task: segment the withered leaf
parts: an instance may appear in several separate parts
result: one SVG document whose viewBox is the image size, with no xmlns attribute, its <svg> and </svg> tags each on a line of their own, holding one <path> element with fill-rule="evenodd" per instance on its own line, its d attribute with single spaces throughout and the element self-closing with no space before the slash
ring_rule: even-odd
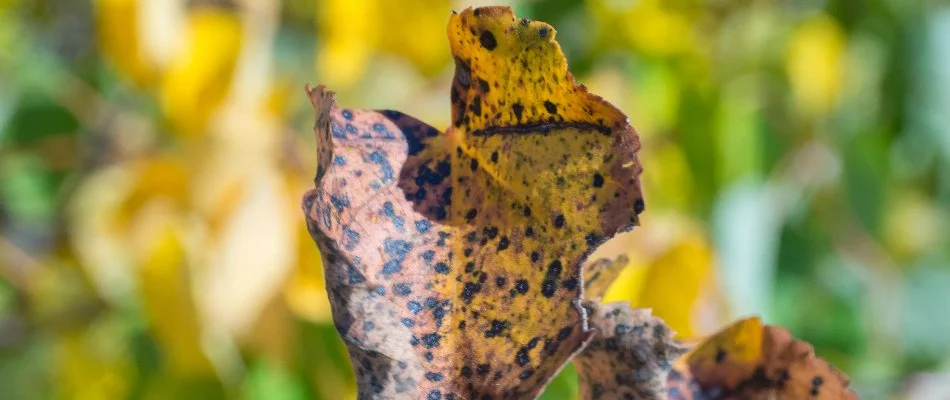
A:
<svg viewBox="0 0 950 400">
<path fill-rule="evenodd" d="M 509 7 L 486 7 L 451 15 L 448 31 L 456 69 L 451 91 L 452 126 L 443 133 L 399 112 L 344 109 L 336 105 L 333 94 L 321 86 L 308 92 L 317 112 L 316 132 L 319 164 L 314 189 L 305 195 L 303 205 L 311 233 L 322 251 L 335 322 L 350 351 L 362 398 L 474 399 L 518 399 L 534 397 L 573 354 L 592 337 L 581 303 L 583 282 L 580 265 L 596 246 L 616 233 L 633 227 L 644 208 L 639 182 L 638 137 L 622 112 L 574 82 L 549 24 L 515 18 Z"/>
<path fill-rule="evenodd" d="M 676 366 L 669 379 L 669 398 L 675 400 L 722 399 L 858 399 L 857 395 L 848 387 L 850 382 L 847 377 L 824 360 L 817 357 L 811 345 L 796 339 L 785 329 L 762 324 L 760 318 L 752 317 L 738 322 L 706 340 Z"/>
<path fill-rule="evenodd" d="M 578 372 L 582 399 L 618 400 L 623 399 L 665 399 L 667 392 L 667 377 L 674 361 L 688 349 L 673 340 L 673 331 L 661 320 L 652 316 L 649 309 L 632 309 L 625 301 L 602 305 L 587 303 L 591 318 L 590 325 L 596 332 L 595 339 L 580 353 L 574 359 L 574 364 Z"/>
</svg>

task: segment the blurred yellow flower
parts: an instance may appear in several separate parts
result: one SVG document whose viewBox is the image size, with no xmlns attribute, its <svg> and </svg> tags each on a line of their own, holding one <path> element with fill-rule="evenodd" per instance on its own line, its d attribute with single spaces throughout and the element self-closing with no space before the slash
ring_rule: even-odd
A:
<svg viewBox="0 0 950 400">
<path fill-rule="evenodd" d="M 175 226 L 173 216 L 157 214 L 150 225 L 155 225 L 153 232 L 148 233 L 154 236 L 147 239 L 136 252 L 141 266 L 140 285 L 140 295 L 154 335 L 161 346 L 171 370 L 183 375 L 192 376 L 206 376 L 215 374 L 212 366 L 202 347 L 202 330 L 191 291 L 191 282 L 187 257 L 183 244 L 181 228 Z"/>
<path fill-rule="evenodd" d="M 695 43 L 693 36 L 694 17 L 682 11 L 683 7 L 670 5 L 668 1 L 658 0 L 620 1 L 604 0 L 588 0 L 588 4 L 597 26 L 601 28 L 601 40 L 610 43 L 616 43 L 618 39 L 627 45 L 647 55 L 666 56 L 686 53 L 694 49 Z"/>
<path fill-rule="evenodd" d="M 161 81 L 159 96 L 162 108 L 175 133 L 190 136 L 200 133 L 227 95 L 241 49 L 242 25 L 237 15 L 232 12 L 213 8 L 205 7 L 193 10 L 189 13 L 187 25 L 186 44 L 173 58 Z"/>
<path fill-rule="evenodd" d="M 605 295 L 603 302 L 629 301 L 632 307 L 653 308 L 653 314 L 665 320 L 670 327 L 677 332 L 678 337 L 689 338 L 701 333 L 703 327 L 694 317 L 704 301 L 710 301 L 704 290 L 712 285 L 714 265 L 713 251 L 704 234 L 692 224 L 680 217 L 661 217 L 657 220 L 644 221 L 645 226 L 652 226 L 648 231 L 640 228 L 623 240 L 635 244 L 628 247 L 628 252 L 631 262 L 620 274 Z"/>
<path fill-rule="evenodd" d="M 320 3 L 317 12 L 318 29 L 321 44 L 316 56 L 317 73 L 322 83 L 340 90 L 351 86 L 363 77 L 374 54 L 382 52 L 401 56 L 411 62 L 424 74 L 431 74 L 440 71 L 448 65 L 448 43 L 445 39 L 446 22 L 451 11 L 449 1 L 407 0 L 402 1 L 372 0 L 329 0 Z"/>
<path fill-rule="evenodd" d="M 820 116 L 830 111 L 837 102 L 843 82 L 843 62 L 847 44 L 845 34 L 835 21 L 822 13 L 804 22 L 795 30 L 790 39 L 786 61 L 786 68 L 789 78 L 796 108 L 805 115 Z"/>
<path fill-rule="evenodd" d="M 171 0 L 166 3 L 152 3 L 141 0 L 95 0 L 98 39 L 104 55 L 111 63 L 118 73 L 137 87 L 153 91 L 158 98 L 163 114 L 173 133 L 188 137 L 201 133 L 228 93 L 242 47 L 243 28 L 238 14 L 234 10 L 204 5 L 187 10 L 182 17 Z M 177 35 L 166 32 L 170 29 L 167 25 L 175 27 L 182 25 L 183 32 Z M 159 11 L 161 15 L 151 15 Z"/>
<path fill-rule="evenodd" d="M 55 356 L 59 363 L 56 373 L 58 394 L 58 399 L 83 400 L 104 400 L 128 397 L 131 393 L 131 380 L 134 369 L 133 359 L 115 333 L 110 331 L 110 321 L 97 321 L 87 328 L 63 333 L 58 338 L 54 348 Z"/>
<path fill-rule="evenodd" d="M 95 0 L 97 33 L 103 56 L 112 63 L 114 68 L 138 87 L 145 87 L 153 83 L 157 74 L 156 67 L 153 60 L 148 59 L 142 47 L 139 32 L 140 5 L 138 0 Z"/>
</svg>

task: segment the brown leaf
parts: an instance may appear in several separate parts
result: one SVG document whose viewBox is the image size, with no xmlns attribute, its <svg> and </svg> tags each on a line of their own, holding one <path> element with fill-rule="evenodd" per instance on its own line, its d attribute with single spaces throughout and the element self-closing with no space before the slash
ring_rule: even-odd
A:
<svg viewBox="0 0 950 400">
<path fill-rule="evenodd" d="M 759 318 L 753 317 L 738 322 L 708 339 L 689 355 L 684 366 L 678 366 L 669 378 L 670 398 L 676 400 L 723 399 L 857 399 L 857 395 L 848 386 L 850 382 L 848 378 L 825 361 L 816 356 L 810 344 L 797 340 L 785 329 L 762 324 Z"/>
<path fill-rule="evenodd" d="M 582 399 L 664 399 L 667 392 L 667 378 L 674 360 L 686 352 L 687 348 L 673 341 L 673 331 L 661 320 L 652 316 L 649 309 L 631 309 L 627 302 L 617 302 L 604 305 L 586 303 L 591 317 L 591 326 L 597 332 L 594 340 L 573 359 L 579 375 Z"/>
<path fill-rule="evenodd" d="M 638 137 L 621 112 L 574 82 L 549 24 L 515 19 L 509 7 L 470 8 L 450 18 L 449 37 L 457 68 L 452 90 L 453 125 L 445 134 L 399 112 L 343 109 L 336 105 L 332 94 L 321 86 L 309 92 L 317 114 L 318 169 L 315 189 L 305 195 L 303 206 L 311 233 L 322 250 L 335 324 L 350 350 L 362 397 L 450 399 L 518 399 L 535 397 L 547 382 L 590 337 L 583 310 L 581 265 L 595 247 L 619 231 L 632 229 L 644 207 L 639 184 Z"/>
</svg>

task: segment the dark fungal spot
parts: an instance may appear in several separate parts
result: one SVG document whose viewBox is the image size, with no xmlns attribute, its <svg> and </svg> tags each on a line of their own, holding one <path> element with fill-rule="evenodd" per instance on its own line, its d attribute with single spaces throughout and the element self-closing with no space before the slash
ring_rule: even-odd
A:
<svg viewBox="0 0 950 400">
<path fill-rule="evenodd" d="M 534 232 L 533 227 L 530 226 L 526 228 L 525 232 L 525 236 L 528 237 L 534 237 Z"/>
<path fill-rule="evenodd" d="M 480 87 L 482 91 L 482 92 L 486 93 L 490 91 L 490 86 L 488 82 L 483 79 L 479 78 L 478 81 Z"/>
<path fill-rule="evenodd" d="M 466 248 L 465 250 L 464 248 L 463 254 L 465 257 L 469 257 L 471 256 L 473 252 L 473 248 Z"/>
<path fill-rule="evenodd" d="M 512 104 L 512 111 L 514 112 L 516 119 L 520 121 L 522 117 L 523 110 L 523 106 L 519 103 L 516 103 Z"/>
<path fill-rule="evenodd" d="M 481 285 L 482 284 L 478 283 L 469 282 L 464 285 L 461 295 L 462 300 L 466 302 L 470 302 L 476 293 L 477 294 L 481 289 Z"/>
<path fill-rule="evenodd" d="M 544 106 L 547 112 L 551 114 L 556 114 L 557 112 L 557 106 L 553 103 L 548 100 L 544 100 Z"/>
<path fill-rule="evenodd" d="M 425 347 L 428 348 L 438 347 L 442 336 L 437 333 L 430 333 L 423 336 L 422 341 Z"/>
<path fill-rule="evenodd" d="M 412 314 L 416 315 L 420 313 L 423 309 L 422 305 L 418 302 L 413 300 L 407 303 L 407 307 Z"/>
<path fill-rule="evenodd" d="M 532 215 L 532 211 L 530 207 L 526 206 L 525 206 L 523 211 L 523 215 L 526 217 L 530 217 Z"/>
<path fill-rule="evenodd" d="M 427 220 L 421 219 L 423 220 L 417 220 L 415 223 L 416 228 L 418 232 L 423 233 L 424 233 L 428 232 L 431 227 L 431 223 Z"/>
<path fill-rule="evenodd" d="M 562 285 L 565 289 L 569 290 L 573 290 L 577 288 L 578 284 L 578 279 L 576 278 L 572 278 L 562 281 Z"/>
<path fill-rule="evenodd" d="M 471 103 L 471 109 L 474 115 L 479 116 L 481 115 L 481 106 L 480 97 L 478 96 L 474 96 Z"/>
<path fill-rule="evenodd" d="M 472 369 L 468 366 L 465 366 L 461 367 L 460 372 L 463 377 L 469 378 L 473 375 Z"/>
<path fill-rule="evenodd" d="M 473 208 L 471 209 L 469 209 L 465 216 L 466 220 L 468 220 L 470 223 L 477 215 L 477 210 Z"/>
<path fill-rule="evenodd" d="M 530 358 L 528 352 L 529 348 L 525 347 L 521 347 L 517 352 L 515 358 L 515 362 L 520 366 L 524 366 L 530 362 Z"/>
<path fill-rule="evenodd" d="M 585 235 L 585 240 L 588 245 L 592 247 L 597 245 L 600 241 L 601 239 L 599 235 L 596 233 L 592 232 Z"/>
<path fill-rule="evenodd" d="M 471 83 L 471 73 L 469 65 L 465 62 L 459 59 L 460 58 L 455 58 L 456 68 L 456 80 L 464 87 L 469 87 Z"/>
<path fill-rule="evenodd" d="M 727 355 L 724 349 L 720 348 L 718 348 L 715 355 L 715 362 L 718 364 L 722 364 L 725 360 Z"/>
<path fill-rule="evenodd" d="M 497 249 L 498 251 L 502 251 L 508 248 L 510 243 L 508 238 L 504 235 L 499 241 Z"/>
<path fill-rule="evenodd" d="M 475 159 L 471 159 L 470 164 L 470 168 L 472 171 L 476 171 L 478 168 L 478 161 Z"/>
<path fill-rule="evenodd" d="M 447 264 L 443 262 L 438 262 L 434 267 L 434 271 L 440 274 L 448 274 L 449 272 L 449 268 Z"/>
<path fill-rule="evenodd" d="M 786 383 L 790 378 L 790 374 L 788 370 L 784 368 L 783 368 L 779 370 L 778 379 L 777 383 L 780 388 L 784 387 Z"/>
<path fill-rule="evenodd" d="M 469 261 L 465 266 L 465 272 L 469 272 L 469 273 L 473 272 L 475 268 L 475 264 L 473 261 Z"/>
<path fill-rule="evenodd" d="M 519 375 L 519 379 L 524 380 L 528 379 L 529 378 L 533 375 L 534 371 L 531 369 L 526 369 L 520 374 Z"/>
<path fill-rule="evenodd" d="M 510 323 L 506 321 L 492 320 L 490 328 L 483 333 L 486 338 L 491 338 L 499 336 L 504 332 L 504 330 L 510 327 Z"/>
<path fill-rule="evenodd" d="M 527 280 L 525 279 L 521 279 L 516 282 L 515 288 L 519 293 L 524 294 L 529 290 L 529 285 Z"/>
<path fill-rule="evenodd" d="M 486 30 L 480 34 L 479 39 L 480 44 L 485 48 L 490 51 L 496 48 L 497 44 L 496 40 L 493 34 L 490 31 Z"/>
<path fill-rule="evenodd" d="M 595 173 L 593 177 L 593 186 L 597 188 L 603 187 L 604 183 L 604 179 L 602 175 L 598 173 Z"/>
<path fill-rule="evenodd" d="M 538 251 L 532 251 L 531 255 L 530 255 L 532 263 L 533 262 L 537 262 L 539 261 L 541 257 Z"/>
<path fill-rule="evenodd" d="M 557 283 L 563 268 L 561 261 L 556 259 L 550 263 L 546 272 L 542 285 L 541 292 L 546 297 L 551 299 L 557 290 Z"/>
<path fill-rule="evenodd" d="M 442 399 L 442 395 L 441 391 L 437 390 L 432 390 L 428 393 L 427 398 L 427 400 L 440 400 Z"/>
<path fill-rule="evenodd" d="M 539 337 L 535 337 L 531 339 L 526 346 L 529 349 L 534 349 L 540 339 Z"/>
<path fill-rule="evenodd" d="M 488 239 L 494 239 L 497 235 L 499 231 L 500 230 L 496 227 L 492 226 L 491 227 L 487 227 L 483 229 L 483 233 L 485 234 Z"/>
<path fill-rule="evenodd" d="M 434 382 L 438 382 L 442 381 L 443 377 L 443 374 L 439 372 L 427 372 L 425 376 L 430 381 Z M 428 353 L 426 354 L 430 354 L 432 353 Z"/>
<path fill-rule="evenodd" d="M 394 286 L 394 291 L 396 295 L 401 296 L 408 296 L 412 292 L 409 286 L 404 283 L 400 283 L 395 285 Z"/>
<path fill-rule="evenodd" d="M 549 32 L 549 28 L 545 27 L 543 27 L 539 29 L 539 36 L 542 38 L 546 38 Z"/>
<path fill-rule="evenodd" d="M 645 209 L 645 204 L 642 198 L 640 198 L 635 201 L 634 206 L 634 210 L 637 215 L 641 214 Z"/>
<path fill-rule="evenodd" d="M 497 163 L 498 159 L 498 153 L 497 151 L 493 151 L 491 154 L 490 159 L 492 163 Z"/>
<path fill-rule="evenodd" d="M 506 278 L 502 276 L 497 276 L 495 280 L 496 286 L 500 288 L 505 286 L 506 282 Z"/>
<path fill-rule="evenodd" d="M 557 335 L 557 339 L 561 341 L 566 340 L 570 335 L 573 329 L 573 328 L 569 326 L 564 328 L 563 328 L 559 331 Z"/>
<path fill-rule="evenodd" d="M 352 120 L 353 118 L 352 112 L 350 110 L 346 109 L 345 108 L 342 112 L 343 117 L 347 120 Z"/>
<path fill-rule="evenodd" d="M 521 18 L 520 23 L 520 24 L 522 27 L 526 27 L 529 25 L 530 21 L 529 19 L 525 18 Z"/>
<path fill-rule="evenodd" d="M 490 371 L 490 365 L 488 364 L 478 364 L 476 368 L 476 372 L 480 375 L 487 375 Z"/>
<path fill-rule="evenodd" d="M 811 382 L 812 386 L 810 391 L 810 395 L 813 397 L 817 397 L 820 393 L 820 387 L 823 383 L 824 381 L 823 377 L 819 376 L 815 376 Z"/>
<path fill-rule="evenodd" d="M 554 226 L 557 228 L 562 228 L 565 224 L 565 218 L 563 214 L 559 214 L 555 217 L 554 222 Z"/>
</svg>

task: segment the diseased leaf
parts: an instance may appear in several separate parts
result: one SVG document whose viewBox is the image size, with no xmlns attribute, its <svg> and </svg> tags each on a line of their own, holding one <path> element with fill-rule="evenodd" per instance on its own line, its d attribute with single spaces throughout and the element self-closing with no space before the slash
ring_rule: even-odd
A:
<svg viewBox="0 0 950 400">
<path fill-rule="evenodd" d="M 341 109 L 323 86 L 309 92 L 317 114 L 318 169 L 315 189 L 305 195 L 303 204 L 312 236 L 321 248 L 335 323 L 349 348 L 362 398 L 494 399 L 531 399 L 591 336 L 582 306 L 581 264 L 596 246 L 619 231 L 632 229 L 644 207 L 640 189 L 639 139 L 622 112 L 575 83 L 549 25 L 515 18 L 508 7 L 469 9 L 451 17 L 448 32 L 457 67 L 451 91 L 453 126 L 443 133 L 399 112 Z"/>
<path fill-rule="evenodd" d="M 582 399 L 665 399 L 667 391 L 667 378 L 674 360 L 686 352 L 687 348 L 673 341 L 673 331 L 661 320 L 652 316 L 649 309 L 631 309 L 627 301 L 602 305 L 587 303 L 591 317 L 591 326 L 597 332 L 594 340 L 574 358 L 574 364 L 579 374 Z"/>
<path fill-rule="evenodd" d="M 758 317 L 752 317 L 738 322 L 706 340 L 679 365 L 669 377 L 670 398 L 676 400 L 765 398 L 770 399 L 858 399 L 857 395 L 848 387 L 850 380 L 825 361 L 817 357 L 811 345 L 795 339 L 787 330 L 775 326 L 763 325 Z"/>
</svg>

